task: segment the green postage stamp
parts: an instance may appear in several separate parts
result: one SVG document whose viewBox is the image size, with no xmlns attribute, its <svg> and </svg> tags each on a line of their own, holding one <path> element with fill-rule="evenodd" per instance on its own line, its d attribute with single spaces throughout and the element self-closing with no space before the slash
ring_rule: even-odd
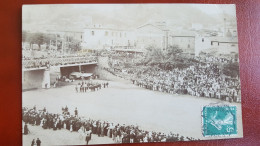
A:
<svg viewBox="0 0 260 146">
<path fill-rule="evenodd" d="M 236 115 L 237 109 L 236 111 L 236 106 L 220 105 L 222 106 L 204 106 L 202 110 L 202 132 L 204 137 L 215 136 L 227 136 L 236 135 L 237 133 L 237 119 Z"/>
</svg>

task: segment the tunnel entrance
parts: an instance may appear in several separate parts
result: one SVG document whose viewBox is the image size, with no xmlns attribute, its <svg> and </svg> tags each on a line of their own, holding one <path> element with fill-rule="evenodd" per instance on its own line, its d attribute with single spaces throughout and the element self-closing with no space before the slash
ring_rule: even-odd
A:
<svg viewBox="0 0 260 146">
<path fill-rule="evenodd" d="M 60 70 L 61 76 L 66 76 L 68 78 L 71 73 L 74 72 L 90 73 L 95 73 L 95 70 L 97 66 L 96 64 L 92 64 L 90 65 L 85 65 L 75 66 L 61 67 Z"/>
</svg>

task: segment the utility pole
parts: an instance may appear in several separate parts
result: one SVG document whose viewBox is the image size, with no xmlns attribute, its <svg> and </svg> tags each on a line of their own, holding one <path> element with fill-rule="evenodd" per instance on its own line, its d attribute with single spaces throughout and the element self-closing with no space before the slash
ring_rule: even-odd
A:
<svg viewBox="0 0 260 146">
<path fill-rule="evenodd" d="M 224 18 L 224 34 L 223 34 L 225 38 L 226 36 L 226 18 Z"/>
<path fill-rule="evenodd" d="M 163 45 L 165 52 L 168 48 L 168 34 L 169 30 L 164 30 L 165 34 L 163 42 L 164 42 L 164 47 Z"/>
<path fill-rule="evenodd" d="M 50 51 L 51 49 L 51 40 L 50 38 L 49 49 Z"/>
<path fill-rule="evenodd" d="M 62 53 L 64 56 L 64 42 L 63 38 L 61 39 L 62 45 Z"/>
<path fill-rule="evenodd" d="M 55 32 L 56 44 L 55 42 L 56 48 L 56 52 L 58 50 L 57 43 L 57 34 Z"/>
<path fill-rule="evenodd" d="M 166 30 L 166 51 L 168 48 L 168 30 Z"/>
</svg>

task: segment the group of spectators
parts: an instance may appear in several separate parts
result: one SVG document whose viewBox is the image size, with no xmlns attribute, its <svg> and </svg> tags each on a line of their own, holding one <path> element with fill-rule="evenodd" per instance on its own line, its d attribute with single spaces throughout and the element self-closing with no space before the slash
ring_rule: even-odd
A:
<svg viewBox="0 0 260 146">
<path fill-rule="evenodd" d="M 172 70 L 168 70 L 156 69 L 152 68 L 144 72 L 140 72 L 135 80 L 132 80 L 134 84 L 144 88 L 156 91 L 165 92 L 173 94 L 188 94 L 194 96 L 212 98 L 217 98 L 217 99 L 233 101 L 237 102 L 239 101 L 238 97 L 240 90 L 240 84 L 239 79 L 235 78 L 227 78 L 220 75 L 220 71 L 216 65 L 210 63 L 209 64 L 203 65 L 191 66 L 185 69 L 180 69 L 176 68 Z"/>
<path fill-rule="evenodd" d="M 167 134 L 160 132 L 142 130 L 139 126 L 135 125 L 116 124 L 111 122 L 98 120 L 88 119 L 78 116 L 78 111 L 76 107 L 74 115 L 70 114 L 68 107 L 67 106 L 64 108 L 62 108 L 62 114 L 56 114 L 48 113 L 45 108 L 42 110 L 37 110 L 36 107 L 31 109 L 24 107 L 22 111 L 23 117 L 23 122 L 25 123 L 24 130 L 26 126 L 28 130 L 27 124 L 35 125 L 40 126 L 44 129 L 53 129 L 54 131 L 62 129 L 66 129 L 72 132 L 78 132 L 80 139 L 84 138 L 87 144 L 91 139 L 91 135 L 94 134 L 100 137 L 106 136 L 112 139 L 115 143 L 131 143 L 154 142 L 167 142 L 189 140 L 199 140 L 193 138 L 181 136 L 179 134 L 175 134 L 171 133 Z"/>
<path fill-rule="evenodd" d="M 25 53 L 23 50 L 22 64 L 24 69 L 25 68 L 34 68 L 47 67 L 61 65 L 73 64 L 80 63 L 86 63 L 97 62 L 96 54 L 95 53 L 81 54 L 83 55 L 74 54 L 70 54 L 57 56 L 45 55 L 39 56 L 35 56 L 30 53 Z M 56 53 L 51 53 L 54 54 Z"/>
<path fill-rule="evenodd" d="M 63 58 L 55 58 L 41 59 L 25 60 L 22 61 L 22 64 L 24 68 L 35 68 L 46 67 L 62 65 L 73 64 L 82 63 L 86 63 L 97 62 L 97 61 L 96 57 L 67 57 Z"/>
<path fill-rule="evenodd" d="M 91 82 L 82 81 L 75 85 L 75 89 L 77 93 L 80 92 L 84 93 L 83 92 L 93 91 L 97 91 L 101 89 L 102 88 L 108 88 L 109 84 L 108 82 L 98 83 L 100 82 L 95 82 L 91 81 Z"/>
<path fill-rule="evenodd" d="M 120 63 L 120 58 L 110 61 L 111 69 L 105 69 L 115 75 L 123 78 L 132 80 L 132 83 L 141 87 L 155 91 L 165 92 L 172 94 L 188 94 L 194 96 L 200 97 L 215 98 L 223 100 L 227 100 L 231 102 L 241 102 L 240 93 L 240 84 L 239 77 L 233 78 L 229 76 L 224 75 L 220 65 L 236 61 L 234 58 L 228 59 L 229 58 L 211 56 L 201 57 L 200 56 L 193 59 L 197 60 L 190 66 L 186 68 L 174 68 L 169 70 L 161 68 L 157 66 L 144 66 L 140 65 L 135 68 L 125 66 L 121 61 Z"/>
</svg>

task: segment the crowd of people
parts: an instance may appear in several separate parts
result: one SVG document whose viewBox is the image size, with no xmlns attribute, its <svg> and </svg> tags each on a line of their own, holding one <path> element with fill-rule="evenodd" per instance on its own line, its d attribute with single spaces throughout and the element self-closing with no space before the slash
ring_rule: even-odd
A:
<svg viewBox="0 0 260 146">
<path fill-rule="evenodd" d="M 97 61 L 96 57 L 73 57 L 68 56 L 61 58 L 52 58 L 42 59 L 38 59 L 22 60 L 22 64 L 24 68 L 35 68 L 46 67 L 62 65 L 73 64 L 82 63 L 86 63 L 97 62 Z"/>
<path fill-rule="evenodd" d="M 25 124 L 23 130 L 25 134 L 25 129 L 28 128 L 27 124 L 33 125 L 40 126 L 44 129 L 53 129 L 54 131 L 63 129 L 67 129 L 71 132 L 79 132 L 79 138 L 81 141 L 84 137 L 87 145 L 91 139 L 91 135 L 94 134 L 99 137 L 103 137 L 105 136 L 111 138 L 116 143 L 132 143 L 155 142 L 170 142 L 174 141 L 195 140 L 200 140 L 189 137 L 180 136 L 179 134 L 175 134 L 171 133 L 167 134 L 160 132 L 142 130 L 139 126 L 135 125 L 129 125 L 114 123 L 106 121 L 87 119 L 79 116 L 77 108 L 74 111 L 74 115 L 70 113 L 68 107 L 62 108 L 62 114 L 54 114 L 47 112 L 46 108 L 38 111 L 34 105 L 34 108 L 28 109 L 30 108 L 23 107 L 22 113 L 23 117 L 23 121 Z"/>
<path fill-rule="evenodd" d="M 91 82 L 84 81 L 86 82 L 82 81 L 75 85 L 75 89 L 77 93 L 79 92 L 81 93 L 91 91 L 97 91 L 101 89 L 102 88 L 108 88 L 109 84 L 108 82 L 104 82 L 102 83 L 90 81 Z"/>
<path fill-rule="evenodd" d="M 56 51 L 56 52 L 49 53 L 45 51 L 39 51 L 27 50 L 23 50 L 22 62 L 23 68 L 34 68 L 47 67 L 61 65 L 71 64 L 82 63 L 86 63 L 97 62 L 97 57 L 96 59 L 97 54 L 95 53 L 90 53 L 72 54 L 61 54 Z"/>
<path fill-rule="evenodd" d="M 241 102 L 240 93 L 240 84 L 239 77 L 233 78 L 229 76 L 224 75 L 219 64 L 224 64 L 236 61 L 232 58 L 230 59 L 222 57 L 206 56 L 208 57 L 200 57 L 194 58 L 198 61 L 187 68 L 183 68 L 163 69 L 157 66 L 150 67 L 148 66 L 139 66 L 135 68 L 125 67 L 122 62 L 120 64 L 120 59 L 110 61 L 110 68 L 105 69 L 115 75 L 123 78 L 132 80 L 132 83 L 144 88 L 156 91 L 164 92 L 172 94 L 188 94 L 194 96 L 201 97 L 214 98 L 223 100 L 227 100 L 231 102 Z"/>
<path fill-rule="evenodd" d="M 208 65 L 189 66 L 191 67 L 182 70 L 177 68 L 169 71 L 158 69 L 152 69 L 146 70 L 146 73 L 142 73 L 138 74 L 138 78 L 132 80 L 134 84 L 144 88 L 156 91 L 165 92 L 173 94 L 188 94 L 194 96 L 211 98 L 215 98 L 224 100 L 235 101 L 235 102 L 239 101 L 238 97 L 240 89 L 239 79 L 233 78 L 228 79 L 223 76 L 220 76 L 218 68 L 212 64 L 206 64 Z"/>
</svg>

